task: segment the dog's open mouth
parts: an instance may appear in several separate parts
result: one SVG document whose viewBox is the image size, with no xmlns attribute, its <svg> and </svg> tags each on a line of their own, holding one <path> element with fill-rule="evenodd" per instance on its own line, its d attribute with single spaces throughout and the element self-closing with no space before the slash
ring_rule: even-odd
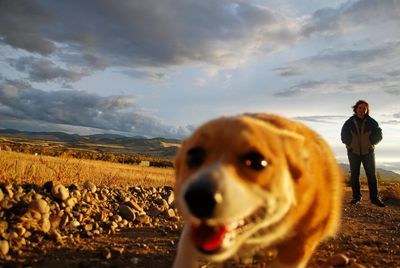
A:
<svg viewBox="0 0 400 268">
<path fill-rule="evenodd" d="M 203 221 L 199 224 L 191 226 L 191 237 L 194 243 L 198 250 L 206 254 L 213 254 L 227 247 L 232 243 L 236 236 L 241 234 L 248 230 L 253 226 L 254 226 L 264 218 L 268 210 L 264 207 L 261 207 L 253 213 L 247 217 L 229 224 L 222 224 L 218 225 L 214 224 L 208 224 L 207 221 Z"/>
</svg>

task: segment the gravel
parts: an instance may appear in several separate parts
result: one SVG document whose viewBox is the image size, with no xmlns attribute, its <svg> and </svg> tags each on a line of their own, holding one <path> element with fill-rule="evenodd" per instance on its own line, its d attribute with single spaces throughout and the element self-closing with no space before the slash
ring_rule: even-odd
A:
<svg viewBox="0 0 400 268">
<path fill-rule="evenodd" d="M 25 251 L 37 247 L 49 240 L 62 245 L 66 243 L 79 243 L 82 238 L 89 238 L 97 236 L 114 234 L 125 228 L 131 228 L 147 226 L 153 227 L 162 224 L 162 220 L 177 223 L 180 219 L 174 206 L 173 190 L 171 187 L 149 188 L 138 187 L 118 188 L 112 188 L 105 186 L 99 187 L 90 182 L 85 182 L 82 186 L 72 185 L 67 186 L 50 181 L 41 186 L 29 184 L 24 185 L 0 184 L 0 260 L 11 260 Z M 104 259 L 110 259 L 113 254 L 121 254 L 125 251 L 123 247 L 115 247 L 113 248 L 105 248 L 103 252 Z M 176 230 L 180 227 L 176 224 L 171 227 Z"/>
</svg>

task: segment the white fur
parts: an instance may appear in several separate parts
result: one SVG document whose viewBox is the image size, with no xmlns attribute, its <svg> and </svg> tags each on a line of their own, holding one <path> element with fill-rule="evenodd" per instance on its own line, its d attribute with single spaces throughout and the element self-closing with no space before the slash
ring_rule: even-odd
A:
<svg viewBox="0 0 400 268">
<path fill-rule="evenodd" d="M 190 212 L 186 205 L 183 205 L 181 212 L 185 220 L 185 226 L 179 242 L 178 251 L 173 267 L 176 268 L 196 268 L 197 260 L 201 258 L 214 262 L 220 262 L 240 253 L 240 247 L 248 248 L 247 245 L 251 245 L 251 247 L 269 246 L 289 233 L 290 224 L 282 220 L 295 202 L 293 185 L 291 181 L 292 179 L 287 170 L 283 170 L 279 179 L 280 184 L 275 187 L 280 189 L 272 189 L 270 193 L 257 185 L 242 181 L 238 178 L 233 177 L 227 169 L 220 162 L 206 168 L 189 178 L 183 188 L 182 195 L 178 197 L 180 203 L 185 204 L 183 196 L 187 188 L 192 182 L 202 179 L 205 175 L 217 182 L 219 191 L 222 196 L 222 201 L 217 205 L 215 217 L 206 221 L 211 224 L 220 224 L 229 225 L 245 218 L 250 215 L 261 206 L 268 207 L 268 212 L 261 223 L 252 226 L 252 228 L 235 237 L 234 241 L 224 252 L 205 256 L 198 252 L 192 243 L 189 236 L 189 227 L 191 223 L 200 222 Z M 256 232 L 267 227 L 268 231 L 261 237 L 254 237 Z"/>
</svg>

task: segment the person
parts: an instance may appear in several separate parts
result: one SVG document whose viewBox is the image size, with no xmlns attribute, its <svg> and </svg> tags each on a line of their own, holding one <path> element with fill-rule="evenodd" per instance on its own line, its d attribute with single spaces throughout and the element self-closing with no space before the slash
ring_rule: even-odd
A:
<svg viewBox="0 0 400 268">
<path fill-rule="evenodd" d="M 356 204 L 360 202 L 362 198 L 360 187 L 360 167 L 362 162 L 367 177 L 370 200 L 372 203 L 380 207 L 385 207 L 385 205 L 380 199 L 378 195 L 378 189 L 375 165 L 375 155 L 374 148 L 382 139 L 382 131 L 377 122 L 369 114 L 370 111 L 368 102 L 364 100 L 360 100 L 352 107 L 354 113 L 344 124 L 341 131 L 341 140 L 346 145 L 348 158 L 350 167 L 350 179 L 353 197 L 351 201 L 352 204 Z"/>
</svg>

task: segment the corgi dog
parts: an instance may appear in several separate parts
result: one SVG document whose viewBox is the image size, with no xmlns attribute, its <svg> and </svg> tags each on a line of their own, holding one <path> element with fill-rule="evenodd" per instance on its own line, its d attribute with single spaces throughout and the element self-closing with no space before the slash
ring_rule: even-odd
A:
<svg viewBox="0 0 400 268">
<path fill-rule="evenodd" d="M 206 123 L 198 128 L 191 136 L 184 140 L 175 160 L 176 180 L 175 189 L 176 205 L 185 222 L 180 238 L 173 268 L 191 268 L 198 267 L 198 260 L 214 263 L 221 263 L 233 257 L 247 256 L 262 248 L 276 250 L 277 254 L 271 267 L 305 267 L 314 250 L 321 240 L 336 233 L 341 215 L 343 176 L 330 148 L 324 140 L 311 129 L 300 123 L 272 114 L 244 114 L 236 116 L 218 118 Z"/>
</svg>

